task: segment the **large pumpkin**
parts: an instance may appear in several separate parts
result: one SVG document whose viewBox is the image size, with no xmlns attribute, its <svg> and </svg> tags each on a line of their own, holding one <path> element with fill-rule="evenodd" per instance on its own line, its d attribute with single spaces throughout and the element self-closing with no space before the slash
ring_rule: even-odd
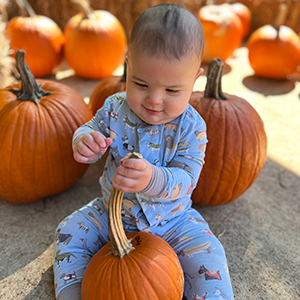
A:
<svg viewBox="0 0 300 300">
<path fill-rule="evenodd" d="M 287 78 L 287 76 L 297 71 L 297 68 L 300 64 L 300 40 L 298 35 L 290 28 L 284 25 L 287 10 L 286 5 L 281 5 L 280 8 L 278 17 L 274 25 L 265 25 L 259 28 L 250 35 L 247 45 L 249 52 L 248 54 L 249 62 L 256 75 L 260 77 L 283 80 Z"/>
<path fill-rule="evenodd" d="M 8 21 L 6 29 L 6 35 L 10 42 L 10 47 L 13 51 L 12 56 L 14 57 L 17 51 L 23 49 L 26 53 L 26 60 L 31 71 L 35 77 L 44 77 L 51 74 L 54 68 L 61 62 L 63 55 L 63 47 L 65 39 L 62 31 L 56 23 L 48 17 L 40 15 L 35 15 L 34 11 L 30 8 L 29 4 L 25 1 L 26 6 L 29 16 L 17 16 Z"/>
<path fill-rule="evenodd" d="M 240 19 L 234 11 L 227 5 L 208 5 L 201 8 L 197 14 L 203 28 L 205 39 L 205 44 L 202 62 L 209 63 L 213 59 L 217 57 L 223 60 L 227 59 L 241 44 L 243 36 L 243 29 L 242 24 Z"/>
<path fill-rule="evenodd" d="M 266 159 L 267 151 L 267 139 L 263 122 L 254 108 L 244 99 L 234 95 L 223 93 L 221 89 L 221 78 L 224 66 L 224 63 L 218 59 L 214 59 L 209 66 L 206 85 L 205 92 L 193 92 L 191 96 L 190 103 L 199 113 L 205 121 L 207 126 L 207 134 L 208 142 L 205 157 L 205 163 L 196 187 L 192 195 L 192 199 L 195 204 L 206 205 L 219 205 L 228 203 L 236 199 L 248 189 L 256 179 L 263 167 Z"/>
<path fill-rule="evenodd" d="M 98 109 L 102 107 L 106 99 L 110 96 L 118 92 L 122 92 L 126 90 L 126 62 L 124 65 L 124 72 L 122 76 L 111 76 L 99 82 L 95 87 L 90 95 L 89 106 L 94 114 L 96 113 Z"/>
<path fill-rule="evenodd" d="M 66 40 L 64 51 L 66 60 L 70 66 L 78 76 L 91 79 L 101 79 L 111 76 L 117 67 L 121 65 L 124 60 L 127 49 L 127 42 L 124 28 L 117 18 L 107 11 L 103 10 L 98 10 L 94 11 L 89 7 L 83 5 L 84 13 L 80 13 L 72 17 L 65 26 L 64 32 Z"/>
<path fill-rule="evenodd" d="M 23 81 L 0 90 L 0 155 L 1 159 L 0 168 L 0 199 L 22 203 L 31 202 L 64 191 L 75 183 L 86 171 L 87 165 L 78 163 L 73 159 L 72 142 L 72 137 L 75 130 L 92 117 L 92 113 L 80 95 L 72 89 L 60 83 L 44 80 L 35 80 L 30 71 L 24 59 L 24 51 L 19 51 L 16 55 L 18 69 Z"/>
<path fill-rule="evenodd" d="M 154 235 L 144 232 L 138 232 L 130 233 L 126 235 L 122 226 L 121 212 L 122 198 L 124 193 L 113 188 L 108 207 L 109 217 L 109 228 L 110 242 L 100 249 L 94 256 L 89 263 L 83 277 L 81 295 L 82 300 L 142 300 L 146 299 L 167 300 L 181 300 L 183 295 L 184 279 L 182 268 L 179 259 L 171 246 L 164 240 Z M 134 153 L 131 158 L 139 158 Z"/>
</svg>

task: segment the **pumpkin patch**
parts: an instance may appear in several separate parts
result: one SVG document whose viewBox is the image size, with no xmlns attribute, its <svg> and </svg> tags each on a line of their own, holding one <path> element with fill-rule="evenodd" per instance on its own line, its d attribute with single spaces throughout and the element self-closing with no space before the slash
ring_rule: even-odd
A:
<svg viewBox="0 0 300 300">
<path fill-rule="evenodd" d="M 28 203 L 64 191 L 74 184 L 85 172 L 89 165 L 79 164 L 73 159 L 72 142 L 73 133 L 79 126 L 86 122 L 92 117 L 92 113 L 80 95 L 72 89 L 60 83 L 44 80 L 35 80 L 24 59 L 25 51 L 18 51 L 16 55 L 17 65 L 22 81 L 0 90 L 0 139 L 0 155 L 1 159 L 0 170 L 0 198 L 11 202 Z"/>
</svg>

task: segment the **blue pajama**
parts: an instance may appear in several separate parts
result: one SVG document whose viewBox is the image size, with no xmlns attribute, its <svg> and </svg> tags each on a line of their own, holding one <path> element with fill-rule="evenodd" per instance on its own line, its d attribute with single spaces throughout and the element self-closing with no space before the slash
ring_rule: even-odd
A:
<svg viewBox="0 0 300 300">
<path fill-rule="evenodd" d="M 199 213 L 194 208 L 189 208 L 186 212 L 174 218 L 166 224 L 157 223 L 159 224 L 150 227 L 146 230 L 164 239 L 169 243 L 177 254 L 181 263 L 184 273 L 185 280 L 184 297 L 189 300 L 210 299 L 233 299 L 233 295 L 228 270 L 227 263 L 223 247 L 216 237 L 211 232 L 207 223 Z M 88 263 L 93 256 L 103 246 L 109 241 L 107 208 L 103 204 L 100 198 L 96 198 L 87 205 L 76 211 L 60 223 L 56 230 L 55 241 L 55 257 L 54 268 L 56 293 L 68 286 L 74 283 L 82 280 L 83 274 Z M 125 232 L 130 232 L 139 231 L 135 219 L 122 214 L 123 224 Z"/>
<path fill-rule="evenodd" d="M 116 169 L 120 164 L 120 159 L 126 154 L 132 152 L 139 152 L 153 166 L 153 170 L 159 171 L 146 189 L 137 193 L 124 193 L 122 205 L 122 215 L 123 225 L 126 232 L 137 231 L 148 231 L 163 238 L 173 247 L 181 262 L 185 277 L 185 297 L 190 300 L 209 299 L 233 299 L 233 296 L 224 249 L 218 240 L 211 232 L 207 224 L 200 214 L 192 208 L 191 194 L 198 181 L 204 161 L 205 146 L 207 142 L 205 121 L 189 104 L 183 113 L 169 123 L 157 125 L 146 124 L 128 107 L 125 92 L 113 95 L 106 100 L 103 107 L 98 111 L 92 120 L 82 126 L 74 133 L 73 147 L 86 132 L 97 131 L 112 139 L 103 173 L 99 180 L 102 190 L 102 198 L 97 198 L 81 209 L 65 219 L 58 227 L 56 232 L 54 273 L 56 294 L 69 285 L 75 282 L 80 282 L 84 271 L 91 257 L 109 240 L 107 224 L 107 208 L 112 186 L 112 180 L 116 173 Z"/>
</svg>

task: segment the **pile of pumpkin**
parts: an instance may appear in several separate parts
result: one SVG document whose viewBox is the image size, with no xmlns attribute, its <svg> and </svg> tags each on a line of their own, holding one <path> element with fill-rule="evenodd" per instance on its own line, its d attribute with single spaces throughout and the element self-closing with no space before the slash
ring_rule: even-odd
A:
<svg viewBox="0 0 300 300">
<path fill-rule="evenodd" d="M 0 198 L 13 202 L 28 203 L 64 191 L 74 184 L 85 172 L 88 165 L 80 164 L 73 159 L 72 150 L 72 137 L 75 130 L 90 119 L 107 97 L 126 88 L 126 73 L 122 76 L 113 76 L 112 72 L 123 62 L 127 45 L 123 27 L 115 17 L 106 11 L 92 11 L 87 2 L 80 0 L 81 6 L 84 12 L 71 18 L 63 32 L 50 18 L 36 15 L 27 4 L 27 10 L 30 16 L 13 18 L 8 22 L 6 31 L 11 43 L 11 47 L 18 50 L 14 54 L 21 81 L 0 90 L 0 155 L 1 159 L 0 172 Z M 203 25 L 206 38 L 206 47 L 204 51 L 204 62 L 209 63 L 205 92 L 193 92 L 190 102 L 206 121 L 208 140 L 205 163 L 201 176 L 192 196 L 194 203 L 202 205 L 221 205 L 235 200 L 251 186 L 261 171 L 265 162 L 267 153 L 267 141 L 262 120 L 255 110 L 245 99 L 222 92 L 221 81 L 224 65 L 223 61 L 235 50 L 249 33 L 250 23 L 243 25 L 240 17 L 234 12 L 233 5 L 207 5 L 199 10 L 198 16 Z M 130 260 L 135 259 L 139 263 L 139 259 L 134 256 L 144 256 L 143 265 L 149 255 L 149 261 L 157 260 L 158 275 L 164 262 L 167 275 L 152 284 L 163 286 L 158 299 L 181 299 L 183 288 L 183 274 L 177 257 L 172 248 L 159 238 L 140 232 L 138 243 L 132 243 L 139 251 L 133 251 L 132 246 L 121 229 L 120 215 L 109 216 L 111 222 L 116 222 L 110 227 L 118 232 L 115 236 L 110 231 L 112 244 L 102 248 L 89 265 L 83 289 L 83 299 L 97 299 L 97 290 L 91 289 L 88 284 L 95 285 L 95 275 L 99 283 L 104 276 L 99 275 L 100 263 L 106 264 L 111 260 L 113 266 L 117 259 L 120 267 L 109 271 L 114 272 L 118 269 L 132 275 L 133 282 L 147 275 L 129 271 L 124 267 L 127 265 L 118 253 L 124 250 Z M 78 93 L 71 88 L 57 82 L 34 78 L 48 76 L 64 57 L 79 77 L 88 78 L 104 78 L 91 93 L 89 107 Z M 117 199 L 112 199 L 110 213 L 119 214 L 122 200 L 119 195 Z M 215 49 L 219 50 L 225 47 L 217 46 L 216 41 L 222 44 L 226 42 L 235 47 L 225 52 L 213 53 Z M 109 252 L 110 246 L 117 251 L 116 257 Z M 166 292 L 166 282 L 174 294 Z M 143 299 L 134 294 L 133 299 Z M 215 21 L 218 14 L 221 22 Z M 141 241 L 145 246 L 138 248 Z M 134 240 L 134 234 L 127 238 Z M 224 39 L 219 42 L 216 36 Z M 233 35 L 231 40 L 227 32 Z M 154 249 L 148 251 L 151 244 Z M 116 278 L 124 277 L 117 274 Z"/>
<path fill-rule="evenodd" d="M 78 164 L 73 160 L 71 145 L 72 135 L 76 128 L 90 119 L 92 115 L 101 107 L 108 96 L 126 89 L 126 66 L 123 76 L 113 76 L 112 72 L 124 59 L 127 45 L 123 27 L 115 17 L 106 11 L 93 11 L 86 0 L 76 0 L 83 11 L 69 20 L 63 33 L 57 25 L 49 18 L 35 14 L 27 1 L 21 0 L 29 16 L 15 17 L 8 22 L 6 32 L 11 41 L 11 46 L 13 50 L 24 49 L 26 54 L 26 62 L 16 62 L 23 82 L 0 90 L 3 96 L 0 105 L 0 122 L 7 125 L 0 128 L 0 137 L 3 142 L 0 151 L 4 161 L 0 169 L 0 175 L 7 178 L 0 183 L 0 198 L 16 202 L 31 202 L 62 191 L 74 184 L 83 174 L 87 166 Z M 206 154 L 206 161 L 199 181 L 193 195 L 194 203 L 204 205 L 219 205 L 233 201 L 248 189 L 262 169 L 266 156 L 266 140 L 262 122 L 255 112 L 245 100 L 220 93 L 222 67 L 219 66 L 218 76 L 208 76 L 209 90 L 218 92 L 193 93 L 190 102 L 204 118 L 208 125 L 208 136 L 209 142 Z M 219 58 L 222 64 L 249 34 L 251 26 L 251 15 L 247 7 L 239 3 L 234 4 L 210 5 L 203 6 L 197 14 L 204 28 L 206 43 L 204 51 L 204 63 L 210 63 L 215 56 Z M 34 84 L 34 78 L 49 75 L 62 59 L 63 53 L 67 61 L 79 76 L 87 78 L 104 78 L 90 94 L 89 108 L 76 92 L 56 82 L 38 79 Z M 220 46 L 226 43 L 230 44 L 232 48 Z M 11 92 L 18 88 L 17 96 Z M 205 105 L 207 98 L 214 99 Z M 226 51 L 220 52 L 224 47 Z"/>
</svg>

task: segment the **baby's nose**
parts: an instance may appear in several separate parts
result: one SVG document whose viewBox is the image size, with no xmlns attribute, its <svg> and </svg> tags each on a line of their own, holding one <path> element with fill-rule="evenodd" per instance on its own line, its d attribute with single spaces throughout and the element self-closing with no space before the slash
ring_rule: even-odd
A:
<svg viewBox="0 0 300 300">
<path fill-rule="evenodd" d="M 160 93 L 154 92 L 150 93 L 149 92 L 148 98 L 148 102 L 152 104 L 158 104 L 162 103 L 162 95 L 161 97 Z"/>
</svg>

